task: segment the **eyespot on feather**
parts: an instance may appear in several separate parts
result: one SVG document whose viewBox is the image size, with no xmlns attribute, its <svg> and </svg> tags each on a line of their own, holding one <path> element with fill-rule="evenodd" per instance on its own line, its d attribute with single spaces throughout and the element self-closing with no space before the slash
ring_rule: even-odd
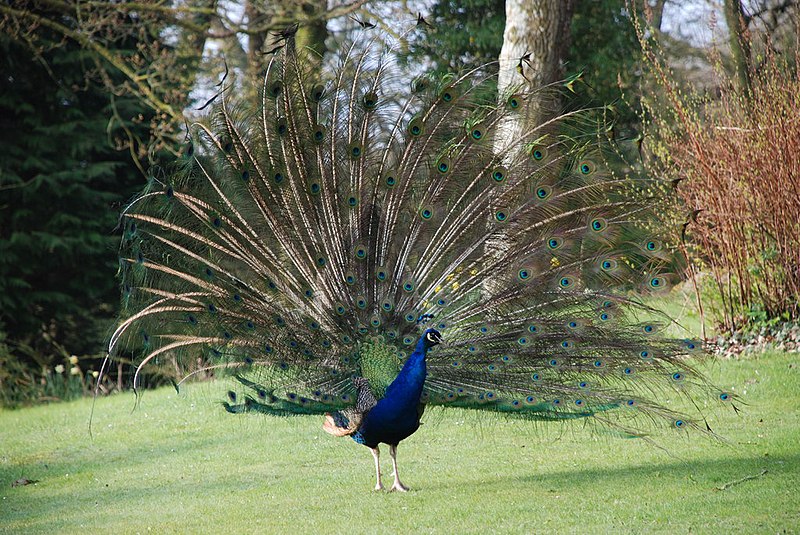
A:
<svg viewBox="0 0 800 535">
<path fill-rule="evenodd" d="M 549 152 L 546 146 L 540 145 L 532 145 L 530 148 L 529 153 L 531 157 L 534 161 L 539 162 L 543 161 L 547 156 Z"/>
<path fill-rule="evenodd" d="M 283 82 L 280 80 L 276 80 L 272 82 L 267 86 L 267 95 L 272 98 L 276 98 L 280 95 L 283 90 Z"/>
<path fill-rule="evenodd" d="M 356 160 L 360 158 L 363 154 L 364 149 L 363 145 L 358 142 L 353 142 L 348 145 L 348 155 L 352 160 Z"/>
<path fill-rule="evenodd" d="M 316 124 L 312 129 L 312 139 L 315 143 L 320 144 L 324 141 L 327 135 L 327 130 L 325 126 L 320 124 Z"/>
<path fill-rule="evenodd" d="M 551 196 L 553 191 L 551 186 L 545 185 L 541 185 L 534 189 L 534 193 L 535 197 L 538 201 L 545 201 Z"/>
<path fill-rule="evenodd" d="M 449 103 L 453 101 L 458 98 L 459 94 L 458 90 L 454 86 L 445 86 L 440 93 L 440 97 L 442 101 Z"/>
<path fill-rule="evenodd" d="M 412 91 L 416 93 L 422 92 L 428 89 L 430 82 L 429 78 L 425 75 L 421 75 L 416 78 L 412 81 Z"/>
<path fill-rule="evenodd" d="M 479 122 L 471 127 L 469 130 L 469 137 L 471 141 L 476 142 L 482 142 L 486 137 L 486 126 L 483 122 Z"/>
<path fill-rule="evenodd" d="M 502 166 L 498 166 L 492 169 L 491 168 L 489 175 L 492 180 L 496 183 L 501 183 L 505 181 L 508 172 L 506 167 Z"/>
<path fill-rule="evenodd" d="M 374 92 L 371 91 L 364 94 L 362 98 L 362 103 L 365 109 L 369 111 L 373 110 L 377 107 L 378 103 L 378 95 Z"/>
<path fill-rule="evenodd" d="M 417 117 L 411 120 L 408 125 L 407 130 L 409 134 L 413 137 L 418 137 L 425 133 L 425 126 L 422 118 Z"/>
<path fill-rule="evenodd" d="M 606 230 L 608 226 L 607 222 L 603 217 L 599 217 L 591 220 L 589 224 L 589 228 L 596 233 L 600 233 Z"/>
<path fill-rule="evenodd" d="M 313 102 L 320 102 L 325 95 L 325 86 L 322 84 L 316 84 L 311 87 L 309 93 L 310 97 Z"/>
<path fill-rule="evenodd" d="M 580 174 L 584 176 L 588 176 L 594 173 L 597 169 L 596 165 L 593 161 L 589 160 L 586 160 L 579 162 L 577 168 Z"/>
<path fill-rule="evenodd" d="M 616 270 L 618 266 L 618 262 L 612 258 L 606 258 L 600 260 L 598 264 L 601 271 L 606 272 L 612 272 Z"/>
<path fill-rule="evenodd" d="M 641 242 L 641 247 L 643 251 L 650 254 L 660 252 L 663 246 L 660 240 L 653 239 L 649 239 Z"/>
</svg>

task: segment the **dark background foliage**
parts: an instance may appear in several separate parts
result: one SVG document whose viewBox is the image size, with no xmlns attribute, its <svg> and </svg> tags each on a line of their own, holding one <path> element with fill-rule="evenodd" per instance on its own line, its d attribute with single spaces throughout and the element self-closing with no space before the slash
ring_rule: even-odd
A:
<svg viewBox="0 0 800 535">
<path fill-rule="evenodd" d="M 120 139 L 135 131 L 147 138 L 151 112 L 134 98 L 110 94 L 95 68 L 95 58 L 80 46 L 51 34 L 43 37 L 37 54 L 5 35 L 0 35 L 0 122 L 1 161 L 0 166 L 0 330 L 5 332 L 5 351 L 0 347 L 0 385 L 9 393 L 13 386 L 35 388 L 37 374 L 72 355 L 98 355 L 117 312 L 118 284 L 115 278 L 118 237 L 115 233 L 119 211 L 143 184 L 143 177 L 128 151 L 120 150 Z M 31 374 L 9 374 L 9 361 L 26 362 Z M 132 49 L 136 42 L 116 42 L 119 49 Z"/>
</svg>

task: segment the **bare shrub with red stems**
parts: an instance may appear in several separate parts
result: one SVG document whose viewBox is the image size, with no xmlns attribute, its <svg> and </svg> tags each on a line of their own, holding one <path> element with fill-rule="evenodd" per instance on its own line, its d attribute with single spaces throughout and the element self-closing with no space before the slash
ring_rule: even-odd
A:
<svg viewBox="0 0 800 535">
<path fill-rule="evenodd" d="M 710 273 L 716 298 L 711 304 L 723 329 L 735 331 L 765 320 L 800 320 L 800 57 L 796 50 L 790 59 L 766 52 L 757 68 L 751 68 L 751 92 L 737 91 L 735 75 L 724 72 L 722 58 L 715 50 L 710 53 L 718 90 L 712 95 L 681 89 L 655 43 L 640 27 L 639 33 L 652 96 L 645 101 L 647 164 L 654 173 L 678 180 L 677 193 L 688 216 L 685 237 L 694 270 Z"/>
</svg>

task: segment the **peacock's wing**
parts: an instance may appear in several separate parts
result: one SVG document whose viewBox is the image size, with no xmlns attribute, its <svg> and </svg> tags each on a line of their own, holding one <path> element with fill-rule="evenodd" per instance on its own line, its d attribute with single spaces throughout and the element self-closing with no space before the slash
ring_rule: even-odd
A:
<svg viewBox="0 0 800 535">
<path fill-rule="evenodd" d="M 481 68 L 460 75 L 404 77 L 392 48 L 368 37 L 343 48 L 328 76 L 321 76 L 289 37 L 268 65 L 261 100 L 255 107 L 224 98 L 207 121 L 194 124 L 182 159 L 161 175 L 126 210 L 121 262 L 124 316 L 110 343 L 111 353 L 130 353 L 142 367 L 160 363 L 192 370 L 198 361 L 234 376 L 240 388 L 230 390 L 229 410 L 255 409 L 270 412 L 327 412 L 355 405 L 354 377 L 367 377 L 376 397 L 382 396 L 428 323 L 440 329 L 449 344 L 430 353 L 426 402 L 515 411 L 544 418 L 591 414 L 601 421 L 612 407 L 634 407 L 628 412 L 683 425 L 692 421 L 664 408 L 659 392 L 692 382 L 682 359 L 689 345 L 662 337 L 651 311 L 620 291 L 659 291 L 668 285 L 671 253 L 656 236 L 666 227 L 653 212 L 658 200 L 671 190 L 658 180 L 637 177 L 632 168 L 617 165 L 619 157 L 600 110 L 561 111 L 537 125 L 513 129 L 530 101 L 540 106 L 555 89 L 523 87 L 498 99 L 494 77 Z"/>
<path fill-rule="evenodd" d="M 371 386 L 368 380 L 362 377 L 355 377 L 353 382 L 357 390 L 357 398 L 355 406 L 351 408 L 326 414 L 325 421 L 322 428 L 327 432 L 335 436 L 346 436 L 355 434 L 359 429 L 363 420 L 367 414 L 378 402 L 372 391 Z"/>
</svg>

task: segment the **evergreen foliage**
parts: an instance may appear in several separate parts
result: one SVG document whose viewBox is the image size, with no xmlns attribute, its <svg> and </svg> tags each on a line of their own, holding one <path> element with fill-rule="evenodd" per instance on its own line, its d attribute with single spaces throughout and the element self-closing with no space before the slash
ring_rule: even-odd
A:
<svg viewBox="0 0 800 535">
<path fill-rule="evenodd" d="M 637 115 L 639 92 L 638 83 L 641 78 L 641 69 L 637 69 L 641 54 L 634 27 L 629 17 L 625 0 L 578 0 L 571 26 L 571 44 L 566 74 L 583 73 L 583 79 L 589 87 L 576 83 L 575 90 L 595 105 L 614 105 L 617 124 L 624 129 L 634 128 L 639 119 Z"/>
<path fill-rule="evenodd" d="M 115 248 L 119 240 L 114 234 L 120 207 L 144 181 L 128 154 L 114 148 L 120 128 L 147 134 L 147 111 L 133 99 L 111 96 L 93 75 L 94 58 L 75 44 L 54 39 L 33 58 L 29 48 L 0 35 L 0 64 L 4 74 L 0 80 L 0 144 L 4 148 L 0 168 L 0 330 L 5 330 L 7 349 L 0 357 L 0 388 L 34 388 L 37 378 L 56 362 L 70 355 L 96 354 L 101 350 L 110 320 L 116 316 L 117 289 Z"/>
<path fill-rule="evenodd" d="M 424 37 L 413 45 L 412 57 L 426 57 L 431 63 L 435 72 L 444 73 L 455 71 L 467 64 L 482 65 L 497 61 L 503 42 L 503 35 L 505 24 L 505 2 L 501 0 L 443 0 L 431 5 L 430 15 L 426 17 L 434 26 L 422 33 Z"/>
</svg>

